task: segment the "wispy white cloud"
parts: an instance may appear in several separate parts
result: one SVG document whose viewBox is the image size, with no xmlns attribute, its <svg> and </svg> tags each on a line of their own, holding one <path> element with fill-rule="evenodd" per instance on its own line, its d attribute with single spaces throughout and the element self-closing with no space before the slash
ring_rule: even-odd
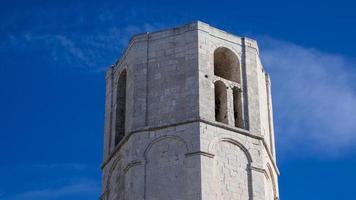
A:
<svg viewBox="0 0 356 200">
<path fill-rule="evenodd" d="M 291 155 L 336 156 L 356 150 L 355 146 L 356 142 L 356 84 L 355 80 L 356 76 L 355 70 L 356 64 L 355 60 L 339 55 L 322 52 L 315 49 L 307 48 L 290 43 L 269 38 L 263 38 L 262 58 L 265 66 L 270 73 L 272 80 L 276 130 L 280 151 L 284 155 Z"/>
<path fill-rule="evenodd" d="M 4 55 L 5 63 L 14 64 L 13 56 L 25 58 L 28 56 L 33 55 L 29 60 L 36 61 L 50 67 L 60 67 L 75 68 L 92 72 L 102 72 L 115 62 L 119 55 L 127 45 L 131 36 L 135 34 L 160 29 L 164 24 L 154 23 L 137 22 L 136 18 L 139 12 L 139 8 L 124 9 L 120 7 L 115 7 L 110 3 L 102 5 L 98 7 L 93 5 L 85 5 L 87 11 L 78 15 L 76 11 L 78 6 L 83 3 L 73 2 L 60 9 L 43 7 L 40 5 L 27 8 L 18 8 L 13 12 L 4 14 L 4 23 L 0 24 L 0 30 L 4 30 L 0 43 L 0 54 Z M 14 28 L 14 24 L 23 24 L 24 28 Z M 53 18 L 59 19 L 53 22 Z M 67 21 L 71 23 L 63 23 Z"/>
<path fill-rule="evenodd" d="M 53 62 L 68 67 L 84 69 L 90 71 L 101 71 L 105 69 L 116 60 L 119 55 L 127 45 L 129 40 L 133 35 L 144 32 L 148 32 L 159 29 L 164 26 L 161 24 L 152 23 L 154 24 L 130 25 L 122 26 L 112 26 L 107 28 L 107 29 L 95 30 L 85 33 L 66 33 L 68 34 L 60 33 L 53 34 L 47 33 L 36 33 L 29 30 L 27 33 L 19 35 L 8 35 L 6 40 L 0 43 L 0 52 L 12 50 L 17 54 L 21 53 L 28 54 L 36 52 L 39 52 L 37 58 L 42 59 L 49 59 Z"/>
<path fill-rule="evenodd" d="M 82 198 L 86 197 L 92 199 L 97 199 L 99 195 L 100 191 L 100 185 L 97 181 L 89 180 L 79 180 L 81 181 L 71 182 L 61 186 L 62 187 L 44 188 L 30 191 L 26 191 L 12 196 L 7 196 L 2 200 L 25 200 L 32 199 L 41 200 L 64 199 L 68 198 L 68 197 L 72 198 L 76 198 L 80 197 Z"/>
<path fill-rule="evenodd" d="M 3 200 L 42 199 L 89 199 L 93 198 L 96 199 L 100 193 L 100 178 L 93 176 L 95 172 L 99 173 L 97 164 L 75 163 L 68 162 L 70 163 L 24 163 L 15 165 L 9 164 L 1 165 L 0 170 L 5 171 L 17 171 L 17 176 L 23 178 L 23 180 L 36 179 L 36 182 L 32 182 L 31 186 L 26 186 L 27 190 L 24 190 L 21 180 L 15 182 L 10 185 L 0 189 L 0 199 Z M 20 190 L 15 189 L 15 190 L 9 188 L 17 185 Z M 5 179 L 12 177 L 8 175 Z"/>
</svg>

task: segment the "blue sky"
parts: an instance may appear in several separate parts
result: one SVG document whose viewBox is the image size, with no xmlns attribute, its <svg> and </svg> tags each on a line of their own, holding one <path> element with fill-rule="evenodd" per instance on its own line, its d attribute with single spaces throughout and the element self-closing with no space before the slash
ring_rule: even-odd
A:
<svg viewBox="0 0 356 200">
<path fill-rule="evenodd" d="M 1 3 L 0 12 L 0 200 L 42 199 L 51 200 L 98 199 L 100 192 L 104 106 L 104 70 L 118 58 L 132 34 L 184 24 L 198 19 L 232 33 L 257 39 L 259 43 L 264 66 L 271 75 L 277 144 L 278 162 L 281 173 L 280 180 L 280 199 L 356 199 L 354 191 L 356 187 L 356 79 L 356 20 L 355 3 L 342 0 L 336 1 L 319 1 L 301 0 L 293 2 L 281 1 L 159 1 L 126 2 L 122 1 L 22 1 L 15 0 Z"/>
</svg>

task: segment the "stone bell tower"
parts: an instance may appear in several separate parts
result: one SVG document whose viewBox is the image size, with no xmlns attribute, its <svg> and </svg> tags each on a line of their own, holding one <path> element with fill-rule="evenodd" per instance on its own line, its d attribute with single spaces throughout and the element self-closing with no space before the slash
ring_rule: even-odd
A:
<svg viewBox="0 0 356 200">
<path fill-rule="evenodd" d="M 270 80 L 261 63 L 257 43 L 251 39 L 233 35 L 198 21 L 180 27 L 149 33 L 144 33 L 132 37 L 123 55 L 108 71 L 106 77 L 106 110 L 105 119 L 103 175 L 102 200 L 279 200 L 277 175 L 279 174 L 276 162 Z"/>
</svg>

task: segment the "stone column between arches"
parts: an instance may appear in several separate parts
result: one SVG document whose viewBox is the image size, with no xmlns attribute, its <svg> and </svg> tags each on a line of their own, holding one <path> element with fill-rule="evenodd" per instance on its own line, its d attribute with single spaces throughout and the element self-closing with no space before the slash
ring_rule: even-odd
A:
<svg viewBox="0 0 356 200">
<path fill-rule="evenodd" d="M 234 109 L 234 102 L 233 91 L 231 87 L 227 87 L 227 107 L 228 119 L 228 123 L 229 125 L 234 127 L 235 126 Z"/>
</svg>

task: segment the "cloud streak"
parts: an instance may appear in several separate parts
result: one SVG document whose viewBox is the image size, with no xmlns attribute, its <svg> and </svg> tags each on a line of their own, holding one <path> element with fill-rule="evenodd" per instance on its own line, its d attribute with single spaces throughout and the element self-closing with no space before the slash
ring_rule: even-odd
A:
<svg viewBox="0 0 356 200">
<path fill-rule="evenodd" d="M 30 163 L 26 164 L 13 165 L 9 164 L 0 166 L 0 170 L 5 171 L 16 171 L 16 177 L 11 174 L 1 177 L 6 180 L 9 179 L 16 179 L 20 177 L 18 181 L 8 183 L 3 189 L 0 182 L 0 199 L 3 200 L 42 199 L 90 199 L 99 197 L 100 191 L 100 183 L 99 176 L 92 176 L 95 174 L 99 173 L 97 165 L 91 165 L 84 163 Z M 30 183 L 28 187 L 23 187 L 22 181 L 27 181 Z"/>
<path fill-rule="evenodd" d="M 72 182 L 57 188 L 45 188 L 36 190 L 28 191 L 11 196 L 6 197 L 2 200 L 26 200 L 31 199 L 42 200 L 62 199 L 75 198 L 81 198 L 85 199 L 87 198 L 94 199 L 98 198 L 100 191 L 100 186 L 98 182 L 91 180 L 79 180 L 81 181 Z"/>
<path fill-rule="evenodd" d="M 36 59 L 40 63 L 46 63 L 46 65 L 59 67 L 76 68 L 92 72 L 101 72 L 116 61 L 118 56 L 127 44 L 131 36 L 138 33 L 156 30 L 164 26 L 158 23 L 137 23 L 131 22 L 130 17 L 135 17 L 136 13 L 131 9 L 123 9 L 107 5 L 100 9 L 93 5 L 86 5 L 88 12 L 78 16 L 73 14 L 77 8 L 77 3 L 72 3 L 59 9 L 47 8 L 36 6 L 29 8 L 18 9 L 11 13 L 5 13 L 0 20 L 5 23 L 0 24 L 0 53 L 5 58 L 10 58 L 4 62 L 14 65 L 12 57 L 25 57 L 32 54 L 37 55 L 28 60 Z M 22 24 L 26 25 L 18 29 L 14 24 Z M 54 18 L 59 19 L 54 22 L 49 19 Z"/>
<path fill-rule="evenodd" d="M 315 156 L 337 156 L 355 150 L 354 145 L 356 142 L 356 99 L 355 80 L 356 74 L 354 70 L 355 65 L 355 61 L 349 58 L 339 55 L 322 52 L 314 49 L 306 48 L 290 43 L 269 38 L 264 38 L 261 52 L 263 61 L 265 66 L 271 75 L 272 81 L 275 119 L 277 138 L 282 156 L 294 154 L 306 156 L 310 155 Z"/>
<path fill-rule="evenodd" d="M 95 31 L 84 34 L 41 34 L 29 32 L 23 35 L 9 35 L 5 41 L 0 46 L 0 50 L 9 51 L 13 51 L 17 54 L 21 52 L 28 54 L 31 52 L 42 52 L 38 54 L 40 59 L 48 59 L 52 62 L 66 67 L 79 68 L 91 71 L 102 71 L 107 68 L 110 64 L 114 63 L 117 58 L 119 53 L 126 47 L 131 36 L 140 33 L 159 29 L 158 27 L 163 26 L 158 24 L 143 24 L 142 26 L 136 25 L 128 25 L 125 27 L 119 27 L 113 26 L 103 31 Z"/>
</svg>

